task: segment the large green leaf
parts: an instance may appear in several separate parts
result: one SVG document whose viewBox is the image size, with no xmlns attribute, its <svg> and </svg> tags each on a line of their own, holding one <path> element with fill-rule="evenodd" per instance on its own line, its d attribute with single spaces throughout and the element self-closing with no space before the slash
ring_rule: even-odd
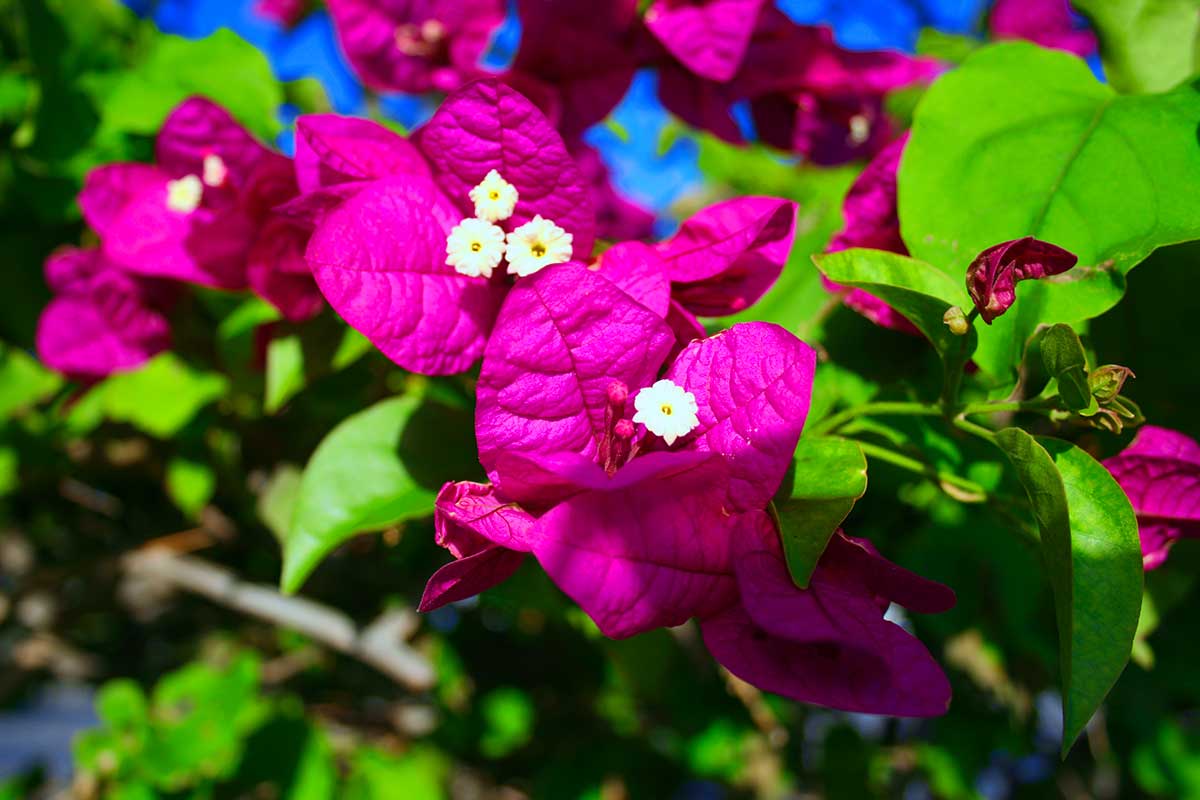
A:
<svg viewBox="0 0 1200 800">
<path fill-rule="evenodd" d="M 955 336 L 944 323 L 944 314 L 950 306 L 969 307 L 970 302 L 963 282 L 959 282 L 929 264 L 916 259 L 883 251 L 858 248 L 812 257 L 818 268 L 826 277 L 840 284 L 863 289 L 882 299 L 908 319 L 928 338 L 944 361 L 961 363 L 976 349 L 977 337 L 973 327 L 965 336 Z"/>
<path fill-rule="evenodd" d="M 1200 184 L 1200 151 L 1196 138 L 1200 93 L 1191 84 L 1162 95 L 1120 96 L 1092 76 L 1085 63 L 1067 54 L 1017 42 L 986 47 L 937 82 L 919 106 L 900 170 L 899 202 L 904 238 L 912 254 L 959 278 L 974 255 L 993 244 L 1031 234 L 1076 252 L 1081 266 L 1057 278 L 1022 283 L 1016 305 L 982 336 L 975 361 L 996 377 L 1009 378 L 1026 339 L 1039 322 L 1074 322 L 1096 316 L 1117 302 L 1124 290 L 1122 275 L 1161 245 L 1200 238 L 1200 195 L 1188 188 Z"/>
<path fill-rule="evenodd" d="M 69 425 L 82 434 L 106 417 L 114 421 L 127 422 L 154 436 L 167 439 L 188 424 L 203 407 L 224 396 L 228 388 L 228 380 L 216 373 L 196 370 L 172 353 L 165 353 L 156 357 L 137 370 L 112 376 L 94 388 L 71 410 Z"/>
<path fill-rule="evenodd" d="M 1108 471 L 1084 451 L 1062 440 L 1033 437 L 1018 428 L 1006 428 L 996 435 L 996 444 L 1006 453 L 1029 497 L 1041 536 L 1043 558 L 1053 587 L 1059 635 L 1064 707 L 1064 755 L 1122 673 L 1132 650 L 1142 599 L 1142 562 L 1136 520 L 1128 499 Z"/>
<path fill-rule="evenodd" d="M 781 535 L 787 565 L 793 581 L 801 588 L 806 588 L 818 561 L 830 538 L 865 492 L 867 484 L 867 463 L 860 447 L 852 441 L 836 437 L 811 436 L 801 438 L 796 452 L 791 497 L 778 507 Z"/>
<path fill-rule="evenodd" d="M 1200 71 L 1200 11 L 1195 0 L 1073 0 L 1074 7 L 1089 17 L 1099 36 L 1105 75 L 1112 86 L 1123 92 L 1158 92 L 1167 90 Z"/>
<path fill-rule="evenodd" d="M 222 29 L 203 39 L 192 40 L 170 35 L 160 35 L 142 63 L 111 86 L 99 83 L 92 88 L 103 114 L 103 122 L 108 129 L 150 135 L 154 134 L 174 107 L 189 96 L 202 95 L 220 104 L 263 141 L 271 142 L 281 127 L 276 115 L 283 99 L 283 89 L 276 80 L 264 55 L 230 30 Z"/>
<path fill-rule="evenodd" d="M 344 420 L 321 442 L 304 470 L 289 531 L 284 542 L 282 586 L 285 591 L 296 591 L 318 563 L 331 549 L 360 532 L 375 530 L 432 512 L 436 491 L 418 483 L 398 455 L 399 443 L 409 421 L 420 405 L 421 397 L 411 395 L 387 399 Z"/>
</svg>

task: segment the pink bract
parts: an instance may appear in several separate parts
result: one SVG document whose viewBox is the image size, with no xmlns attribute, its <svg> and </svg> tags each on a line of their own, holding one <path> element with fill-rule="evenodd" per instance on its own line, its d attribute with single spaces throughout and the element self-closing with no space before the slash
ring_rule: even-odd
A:
<svg viewBox="0 0 1200 800">
<path fill-rule="evenodd" d="M 352 66 L 366 85 L 376 89 L 406 92 L 453 91 L 479 73 L 478 63 L 486 50 L 492 33 L 504 18 L 503 0 L 330 0 L 329 8 L 341 46 Z"/>
<path fill-rule="evenodd" d="M 113 265 L 96 249 L 63 248 L 50 256 L 45 265 L 46 279 L 56 296 L 42 312 L 37 329 L 36 344 L 39 357 L 46 365 L 67 375 L 87 379 L 100 378 L 112 373 L 135 368 L 168 347 L 170 342 L 169 324 L 162 310 L 170 301 L 163 287 L 149 280 L 130 275 Z"/>
<path fill-rule="evenodd" d="M 989 247 L 977 256 L 967 268 L 967 289 L 981 317 L 988 324 L 1008 310 L 1016 300 L 1016 284 L 1026 279 L 1038 279 L 1060 274 L 1072 268 L 1077 262 L 1077 256 L 1058 246 L 1030 237 L 1025 237 Z"/>
<path fill-rule="evenodd" d="M 1063 50 L 1084 57 L 1094 54 L 1098 48 L 1096 36 L 1092 31 L 1075 24 L 1069 0 L 996 0 L 989 17 L 989 26 L 993 36 L 998 39 L 1027 39 L 1045 47 Z"/>
<path fill-rule="evenodd" d="M 1164 563 L 1172 546 L 1180 538 L 1200 538 L 1200 444 L 1177 431 L 1146 425 L 1139 430 L 1132 444 L 1118 455 L 1103 462 L 1128 496 L 1137 515 L 1145 569 L 1154 569 Z"/>
</svg>

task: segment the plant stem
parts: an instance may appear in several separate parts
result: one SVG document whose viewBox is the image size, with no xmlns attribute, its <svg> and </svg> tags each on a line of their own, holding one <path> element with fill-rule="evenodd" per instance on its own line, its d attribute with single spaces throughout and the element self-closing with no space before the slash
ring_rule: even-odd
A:
<svg viewBox="0 0 1200 800">
<path fill-rule="evenodd" d="M 1058 395 L 1048 398 L 1015 402 L 989 402 L 966 404 L 960 413 L 965 416 L 969 415 L 987 413 L 995 413 L 1013 411 L 1049 411 L 1058 409 Z"/>
<path fill-rule="evenodd" d="M 942 412 L 939 408 L 918 402 L 905 402 L 897 401 L 868 403 L 846 409 L 823 420 L 815 425 L 810 431 L 810 435 L 818 435 L 832 432 L 844 424 L 860 416 L 875 415 L 903 415 L 940 416 Z"/>
<path fill-rule="evenodd" d="M 953 419 L 954 425 L 962 430 L 980 437 L 992 443 L 995 438 L 995 432 L 990 429 L 972 422 L 966 419 L 963 413 Z"/>
<path fill-rule="evenodd" d="M 950 485 L 979 498 L 980 503 L 987 499 L 987 493 L 983 486 L 954 474 L 940 471 L 931 465 L 892 450 L 867 442 L 855 440 L 865 454 L 872 457 L 934 480 L 940 484 Z"/>
</svg>

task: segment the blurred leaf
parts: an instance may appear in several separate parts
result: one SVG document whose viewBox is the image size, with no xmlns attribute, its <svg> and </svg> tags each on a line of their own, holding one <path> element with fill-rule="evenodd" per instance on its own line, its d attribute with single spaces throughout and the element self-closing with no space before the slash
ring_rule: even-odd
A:
<svg viewBox="0 0 1200 800">
<path fill-rule="evenodd" d="M 424 747 L 417 747 L 400 757 L 393 756 L 375 748 L 367 747 L 356 752 L 349 778 L 342 795 L 347 800 L 390 800 L 394 798 L 419 798 L 431 800 L 441 800 L 447 796 L 443 786 L 449 769 L 445 758 L 435 751 Z"/>
<path fill-rule="evenodd" d="M 508 755 L 528 742 L 532 737 L 535 712 L 532 701 L 526 692 L 512 687 L 494 689 L 481 699 L 481 710 L 485 727 L 480 742 L 480 750 L 488 758 L 497 759 Z"/>
<path fill-rule="evenodd" d="M 973 326 L 965 336 L 955 336 L 942 319 L 950 306 L 966 307 L 969 303 L 964 284 L 955 281 L 942 272 L 919 260 L 883 251 L 856 248 L 813 257 L 817 266 L 826 277 L 839 284 L 863 289 L 882 299 L 912 322 L 929 340 L 945 363 L 961 363 L 974 352 L 978 338 Z"/>
<path fill-rule="evenodd" d="M 980 41 L 974 37 L 950 33 L 927 27 L 922 29 L 919 33 L 915 51 L 919 55 L 937 59 L 955 65 L 960 64 L 981 46 Z"/>
<path fill-rule="evenodd" d="M 266 372 L 264 402 L 264 411 L 269 414 L 275 413 L 293 396 L 305 387 L 304 356 L 300 335 L 273 338 L 267 348 Z"/>
<path fill-rule="evenodd" d="M 172 109 L 189 96 L 202 95 L 220 104 L 262 141 L 271 143 L 282 128 L 276 114 L 283 101 L 283 93 L 264 54 L 229 30 L 222 29 L 203 39 L 191 40 L 165 34 L 157 38 L 143 61 L 99 98 L 105 126 L 113 130 L 148 135 L 155 134 Z"/>
<path fill-rule="evenodd" d="M 47 398 L 61 387 L 63 381 L 57 374 L 46 369 L 32 357 L 19 349 L 6 345 L 0 344 L 0 419 L 6 419 L 23 410 Z"/>
<path fill-rule="evenodd" d="M 880 389 L 877 385 L 855 372 L 830 361 L 820 361 L 817 366 L 813 384 L 813 394 L 807 422 L 810 426 L 830 414 L 835 408 L 848 407 L 864 403 L 871 399 Z"/>
<path fill-rule="evenodd" d="M 1113 87 L 1122 92 L 1165 92 L 1200 71 L 1200 17 L 1195 0 L 1074 0 L 1073 7 L 1088 17 L 1099 37 L 1105 77 Z"/>
<path fill-rule="evenodd" d="M 865 493 L 867 484 L 867 464 L 861 448 L 851 440 L 826 436 L 816 437 L 801 437 L 795 456 L 795 466 L 791 498 L 778 507 L 781 535 L 787 566 L 793 580 L 798 587 L 806 588 L 813 572 L 830 538 L 848 515 L 856 502 Z"/>
<path fill-rule="evenodd" d="M 1050 326 L 1039 339 L 1039 347 L 1044 366 L 1051 377 L 1057 380 L 1059 394 L 1065 405 L 1072 410 L 1081 411 L 1095 404 L 1088 381 L 1086 355 L 1079 338 L 1069 325 L 1061 324 Z"/>
<path fill-rule="evenodd" d="M 216 477 L 210 465 L 186 458 L 175 457 L 168 462 L 166 472 L 166 485 L 168 493 L 177 506 L 189 517 L 196 518 L 212 498 L 216 485 Z"/>
<path fill-rule="evenodd" d="M 86 427 L 95 412 L 115 421 L 127 422 L 154 436 L 167 439 L 188 424 L 200 409 L 223 396 L 228 388 L 228 381 L 217 373 L 196 371 L 171 352 L 156 357 L 138 370 L 114 375 L 92 389 L 85 398 L 89 404 L 80 403 L 72 412 L 73 422 Z"/>
<path fill-rule="evenodd" d="M 1191 85 L 1161 96 L 1121 96 L 1095 80 L 1084 63 L 1071 55 L 1019 42 L 986 47 L 937 81 L 920 106 L 900 170 L 900 212 L 905 240 L 913 254 L 959 278 L 974 255 L 999 242 L 1032 235 L 1077 253 L 1080 266 L 1054 279 L 1027 282 L 1020 287 L 1015 308 L 997 320 L 982 338 L 975 360 L 984 371 L 1006 380 L 1016 366 L 1024 342 L 1039 322 L 1076 322 L 1100 314 L 1118 301 L 1124 290 L 1122 275 L 1160 246 L 1200 238 L 1200 197 L 1181 188 L 1200 181 L 1200 152 L 1196 140 L 1196 119 L 1200 117 L 1200 92 Z"/>
<path fill-rule="evenodd" d="M 255 296 L 247 299 L 221 320 L 216 333 L 220 339 L 228 341 L 233 340 L 252 332 L 259 326 L 281 319 L 281 313 L 272 305 L 259 297 Z"/>
<path fill-rule="evenodd" d="M 285 540 L 293 517 L 302 479 L 302 472 L 296 465 L 289 463 L 278 464 L 258 498 L 257 507 L 258 516 L 282 545 Z"/>
<path fill-rule="evenodd" d="M 1131 771 L 1138 786 L 1144 791 L 1160 797 L 1190 798 L 1200 796 L 1200 733 L 1190 727 L 1186 729 L 1177 721 L 1162 718 L 1158 723 L 1152 739 L 1139 743 L 1132 755 L 1130 762 Z"/>
<path fill-rule="evenodd" d="M 996 444 L 1007 454 L 1028 494 L 1041 535 L 1043 557 L 1054 593 L 1060 643 L 1064 707 L 1064 756 L 1126 666 L 1132 648 L 1142 599 L 1141 552 L 1136 523 L 1129 501 L 1109 472 L 1081 449 L 1059 439 L 1034 438 L 1018 428 L 1006 428 L 996 435 Z"/>
<path fill-rule="evenodd" d="M 417 483 L 400 458 L 398 445 L 409 421 L 420 405 L 420 397 L 404 396 L 385 400 L 344 420 L 319 445 L 304 471 L 292 520 L 284 545 L 284 561 L 281 585 L 286 592 L 296 591 L 322 558 L 338 545 L 361 532 L 380 529 L 405 520 L 431 514 L 436 492 Z"/>
</svg>

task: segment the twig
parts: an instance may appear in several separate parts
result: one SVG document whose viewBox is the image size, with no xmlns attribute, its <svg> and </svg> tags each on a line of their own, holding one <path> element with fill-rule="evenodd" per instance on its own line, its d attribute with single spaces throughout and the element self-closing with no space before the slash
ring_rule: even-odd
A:
<svg viewBox="0 0 1200 800">
<path fill-rule="evenodd" d="M 436 674 L 428 660 L 405 643 L 405 639 L 414 633 L 418 624 L 415 614 L 409 611 L 387 611 L 360 633 L 349 616 L 302 597 L 284 595 L 270 586 L 242 582 L 230 571 L 195 557 L 176 554 L 165 548 L 157 547 L 137 551 L 126 556 L 122 563 L 127 572 L 197 594 L 226 607 L 303 634 L 319 643 L 369 664 L 387 676 L 413 690 L 427 690 L 436 683 Z"/>
</svg>

